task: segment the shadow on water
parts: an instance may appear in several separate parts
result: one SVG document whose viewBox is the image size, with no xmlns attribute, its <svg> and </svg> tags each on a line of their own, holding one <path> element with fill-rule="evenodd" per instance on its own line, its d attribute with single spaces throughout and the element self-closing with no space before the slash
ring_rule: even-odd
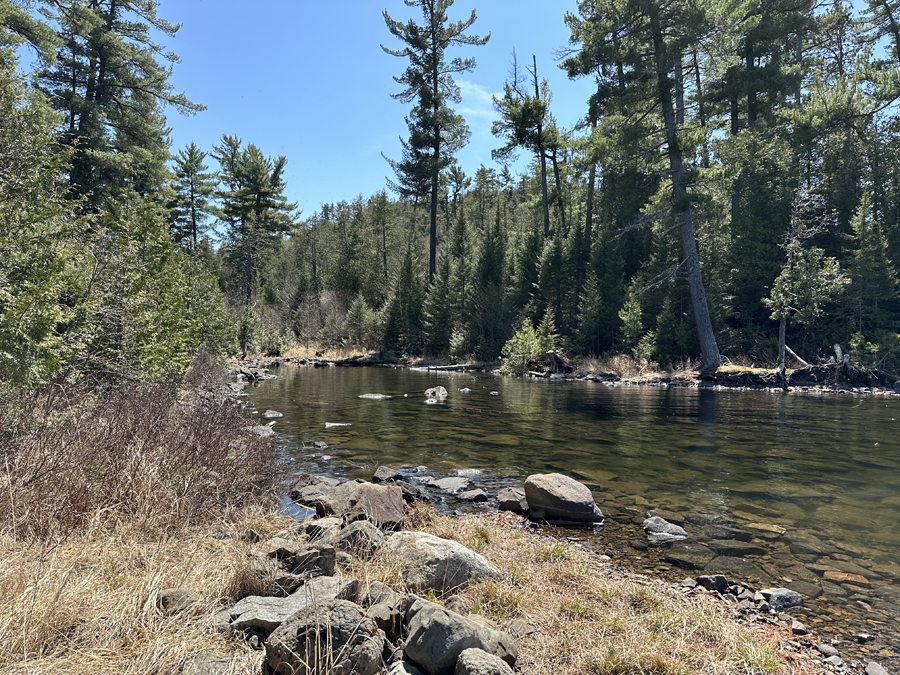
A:
<svg viewBox="0 0 900 675">
<path fill-rule="evenodd" d="M 803 581 L 822 591 L 815 622 L 855 616 L 871 630 L 889 631 L 892 645 L 900 624 L 900 549 L 896 535 L 900 514 L 900 400 L 674 388 L 616 387 L 584 382 L 553 383 L 480 375 L 384 368 L 299 368 L 284 366 L 276 377 L 249 391 L 251 404 L 261 412 L 269 407 L 285 414 L 275 425 L 279 442 L 298 470 L 368 479 L 380 463 L 396 468 L 425 465 L 431 475 L 447 474 L 461 468 L 482 470 L 478 480 L 486 488 L 520 484 L 531 473 L 555 471 L 571 475 L 591 486 L 600 505 L 619 513 L 599 537 L 612 537 L 623 562 L 640 557 L 638 566 L 657 565 L 660 572 L 679 573 L 666 558 L 668 549 L 647 549 L 633 520 L 642 517 L 648 507 L 668 510 L 684 519 L 689 533 L 717 554 L 705 567 L 726 566 L 736 577 L 742 570 L 762 584 L 786 585 Z M 439 405 L 425 405 L 424 390 L 437 385 L 446 387 L 450 395 Z M 357 397 L 369 393 L 388 394 L 389 400 L 364 400 Z M 720 544 L 729 538 L 747 540 L 747 547 Z M 348 423 L 352 426 L 326 428 L 326 423 Z M 313 449 L 315 440 L 327 445 L 327 449 Z"/>
</svg>

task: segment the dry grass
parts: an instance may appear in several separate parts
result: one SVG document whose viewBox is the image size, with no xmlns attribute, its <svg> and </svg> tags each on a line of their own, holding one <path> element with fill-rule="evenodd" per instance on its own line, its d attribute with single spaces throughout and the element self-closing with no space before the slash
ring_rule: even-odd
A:
<svg viewBox="0 0 900 675">
<path fill-rule="evenodd" d="M 169 536 L 147 531 L 134 523 L 103 531 L 86 531 L 61 542 L 46 541 L 27 544 L 7 537 L 0 538 L 0 673 L 62 673 L 69 675 L 144 673 L 175 674 L 190 655 L 202 652 L 224 655 L 233 661 L 234 672 L 258 673 L 260 657 L 243 643 L 212 631 L 209 618 L 247 593 L 244 587 L 249 576 L 246 547 L 236 540 L 214 538 L 215 526 L 207 525 L 176 530 Z M 156 607 L 160 590 L 184 587 L 197 595 L 199 602 L 181 615 L 167 616 Z"/>
<path fill-rule="evenodd" d="M 645 361 L 638 362 L 631 356 L 627 354 L 620 354 L 601 358 L 587 358 L 580 361 L 577 365 L 581 370 L 598 373 L 611 373 L 623 379 L 634 379 L 640 377 L 682 377 L 693 380 L 696 376 L 696 365 L 689 359 L 672 365 L 669 369 L 661 369 L 658 363 Z"/>
<path fill-rule="evenodd" d="M 490 618 L 513 634 L 519 651 L 519 664 L 531 675 L 574 673 L 601 675 L 799 673 L 778 660 L 774 643 L 766 643 L 726 617 L 718 603 L 704 597 L 688 597 L 662 582 L 619 570 L 588 551 L 518 529 L 518 520 L 509 514 L 469 516 L 451 519 L 420 509 L 412 515 L 413 526 L 473 547 L 504 571 L 503 580 L 480 582 L 458 593 L 476 612 Z M 379 556 L 356 571 L 368 581 L 379 580 L 405 591 L 400 567 L 394 560 Z"/>
<path fill-rule="evenodd" d="M 209 363 L 196 366 L 182 389 L 144 388 L 81 399 L 78 403 L 48 403 L 48 397 L 7 391 L 0 407 L 0 673 L 96 673 L 175 673 L 189 655 L 202 651 L 230 655 L 236 672 L 258 672 L 259 657 L 240 643 L 231 643 L 211 629 L 210 616 L 256 588 L 246 547 L 236 535 L 251 526 L 257 531 L 274 527 L 275 520 L 263 516 L 272 505 L 279 474 L 274 444 L 247 433 L 249 421 L 238 407 L 222 403 L 211 384 L 221 384 L 222 370 Z M 160 591 L 168 588 L 184 588 L 195 594 L 198 602 L 179 616 L 167 616 L 156 607 Z"/>
</svg>

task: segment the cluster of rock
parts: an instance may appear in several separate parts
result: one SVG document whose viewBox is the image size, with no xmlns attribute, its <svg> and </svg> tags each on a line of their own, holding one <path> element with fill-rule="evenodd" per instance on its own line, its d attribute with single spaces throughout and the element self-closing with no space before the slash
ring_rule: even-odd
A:
<svg viewBox="0 0 900 675">
<path fill-rule="evenodd" d="M 219 617 L 225 630 L 243 633 L 252 644 L 265 650 L 264 672 L 271 674 L 317 672 L 369 675 L 386 672 L 392 675 L 511 675 L 518 655 L 513 640 L 484 617 L 473 615 L 453 591 L 477 580 L 502 576 L 499 570 L 480 555 L 458 543 L 425 533 L 402 530 L 406 504 L 422 497 L 417 488 L 395 484 L 392 480 L 380 484 L 304 476 L 291 488 L 294 500 L 318 514 L 276 537 L 254 544 L 253 572 L 260 578 L 258 586 L 272 589 L 267 595 L 246 596 Z M 376 553 L 388 557 L 396 567 L 403 588 L 414 592 L 400 593 L 377 581 L 363 589 L 358 579 L 341 574 L 355 558 L 364 560 Z M 430 592 L 450 599 L 442 605 L 415 594 Z"/>
</svg>

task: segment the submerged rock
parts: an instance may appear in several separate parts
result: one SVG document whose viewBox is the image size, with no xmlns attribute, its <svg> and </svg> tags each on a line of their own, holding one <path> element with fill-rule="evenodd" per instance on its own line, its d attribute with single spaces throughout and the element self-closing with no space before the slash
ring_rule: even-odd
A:
<svg viewBox="0 0 900 675">
<path fill-rule="evenodd" d="M 649 540 L 653 543 L 657 543 L 681 540 L 688 538 L 687 532 L 681 527 L 671 523 L 658 516 L 653 516 L 643 521 L 642 526 Z"/>
</svg>

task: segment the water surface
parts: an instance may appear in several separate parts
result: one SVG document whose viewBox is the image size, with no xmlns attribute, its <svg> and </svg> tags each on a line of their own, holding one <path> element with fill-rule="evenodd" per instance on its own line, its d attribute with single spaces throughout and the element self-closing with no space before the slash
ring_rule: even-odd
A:
<svg viewBox="0 0 900 675">
<path fill-rule="evenodd" d="M 741 557 L 764 581 L 783 585 L 803 578 L 827 591 L 817 602 L 825 621 L 851 613 L 866 627 L 893 636 L 900 625 L 900 546 L 896 532 L 900 523 L 900 398 L 829 396 L 683 388 L 613 387 L 598 383 L 533 381 L 480 374 L 431 372 L 386 368 L 319 368 L 282 366 L 277 377 L 249 390 L 251 404 L 261 413 L 269 407 L 285 414 L 275 425 L 280 444 L 299 470 L 369 479 L 379 463 L 396 468 L 426 466 L 430 475 L 442 476 L 463 468 L 481 470 L 475 484 L 490 489 L 503 485 L 519 485 L 532 472 L 562 472 L 589 484 L 601 506 L 616 508 L 619 516 L 602 529 L 620 538 L 615 550 L 626 558 L 658 561 L 661 570 L 669 569 L 664 550 L 647 550 L 631 517 L 641 517 L 649 506 L 681 514 L 692 537 L 708 544 L 723 538 L 722 526 L 741 530 L 757 550 Z M 825 581 L 815 566 L 839 566 L 855 579 Z M 424 390 L 439 385 L 446 387 L 450 395 L 439 405 L 425 405 Z M 799 553 L 793 541 L 807 537 L 824 544 L 823 551 Z M 357 397 L 369 393 L 388 394 L 389 400 L 364 400 Z M 314 449 L 315 440 L 327 444 L 327 449 Z M 734 555 L 719 563 L 738 564 Z"/>
</svg>

